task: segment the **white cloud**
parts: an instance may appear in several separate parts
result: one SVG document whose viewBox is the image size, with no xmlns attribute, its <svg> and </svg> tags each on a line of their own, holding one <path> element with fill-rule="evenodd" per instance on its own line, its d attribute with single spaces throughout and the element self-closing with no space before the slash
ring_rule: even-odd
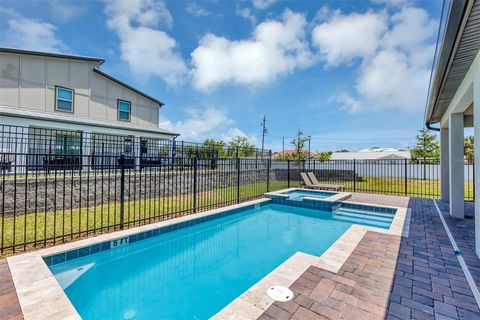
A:
<svg viewBox="0 0 480 320">
<path fill-rule="evenodd" d="M 49 0 L 48 3 L 50 13 L 53 19 L 63 22 L 68 22 L 78 18 L 82 16 L 86 11 L 86 7 L 81 5 L 80 2 L 67 1 L 59 0 Z"/>
<path fill-rule="evenodd" d="M 357 89 L 359 94 L 376 108 L 392 108 L 399 107 L 404 110 L 413 112 L 423 110 L 429 83 L 430 70 L 426 67 L 420 68 L 410 65 L 407 55 L 401 52 L 393 50 L 385 50 L 378 53 L 373 60 L 364 67 L 358 80 Z"/>
<path fill-rule="evenodd" d="M 405 7 L 387 19 L 385 12 L 343 15 L 338 13 L 331 19 L 315 28 L 313 38 L 315 43 L 319 48 L 323 58 L 328 65 L 349 64 L 357 57 L 361 62 L 354 92 L 337 94 L 332 96 L 331 100 L 341 104 L 345 108 L 353 112 L 367 108 L 380 109 L 397 108 L 409 112 L 419 112 L 423 110 L 428 88 L 431 63 L 435 46 L 434 41 L 436 22 L 430 18 L 425 10 L 412 7 Z M 359 39 L 349 39 L 348 33 L 354 30 L 363 30 L 352 34 Z M 318 30 L 322 31 L 324 41 L 318 41 Z M 364 35 L 364 30 L 370 30 L 369 35 Z M 373 19 L 372 16 L 383 17 L 379 19 Z M 342 28 L 342 24 L 349 27 Z"/>
<path fill-rule="evenodd" d="M 342 109 L 352 113 L 358 112 L 361 109 L 362 105 L 361 101 L 358 100 L 348 94 L 344 92 L 337 95 L 332 96 L 329 100 L 339 103 L 342 107 Z"/>
<path fill-rule="evenodd" d="M 401 7 L 409 5 L 413 1 L 409 0 L 372 0 L 373 3 L 379 4 L 383 4 L 390 7 Z"/>
<path fill-rule="evenodd" d="M 160 127 L 166 128 L 172 130 L 181 134 L 181 139 L 189 140 L 203 140 L 203 137 L 207 137 L 216 132 L 223 129 L 228 126 L 233 124 L 233 122 L 222 110 L 211 107 L 203 109 L 191 108 L 185 110 L 186 115 L 185 119 L 176 122 L 172 122 L 166 119 L 160 119 Z"/>
<path fill-rule="evenodd" d="M 151 76 L 157 76 L 161 78 L 169 85 L 175 85 L 179 84 L 187 73 L 187 68 L 181 56 L 177 51 L 177 42 L 165 32 L 158 29 L 158 25 L 162 24 L 169 29 L 173 23 L 172 17 L 163 2 L 152 0 L 137 0 L 133 1 L 125 0 L 120 1 L 108 2 L 105 9 L 107 16 L 107 26 L 119 36 L 120 42 L 121 58 L 127 62 L 133 74 L 138 78 L 147 78 Z"/>
<path fill-rule="evenodd" d="M 208 107 L 206 108 L 188 108 L 184 110 L 186 115 L 184 119 L 179 121 L 173 122 L 165 118 L 160 117 L 160 127 L 171 130 L 180 134 L 179 139 L 187 141 L 203 141 L 208 138 L 212 139 L 221 140 L 227 142 L 239 136 L 246 137 L 249 139 L 250 143 L 257 145 L 258 141 L 256 137 L 247 134 L 235 126 L 235 121 L 228 117 L 226 113 L 222 110 L 214 107 Z"/>
<path fill-rule="evenodd" d="M 387 30 L 387 16 L 383 13 L 368 12 L 364 14 L 353 13 L 349 15 L 342 15 L 340 12 L 336 11 L 331 18 L 314 28 L 312 34 L 312 42 L 318 47 L 323 58 L 328 65 L 338 65 L 342 63 L 349 63 L 356 58 L 362 58 L 373 54 L 379 46 L 382 34 Z"/>
<path fill-rule="evenodd" d="M 5 15 L 8 16 L 8 28 L 4 33 L 4 46 L 33 50 L 51 52 L 63 52 L 68 50 L 68 48 L 56 35 L 57 28 L 52 24 L 33 19 L 26 18 L 14 11 L 4 11 Z"/>
<path fill-rule="evenodd" d="M 260 10 L 264 10 L 271 6 L 273 4 L 279 0 L 252 0 L 252 4 L 255 8 Z"/>
<path fill-rule="evenodd" d="M 251 9 L 247 7 L 243 8 L 239 8 L 239 7 L 237 4 L 236 13 L 237 15 L 248 20 L 249 20 L 252 25 L 252 26 L 256 25 L 256 18 L 253 14 Z"/>
<path fill-rule="evenodd" d="M 305 38 L 306 19 L 302 14 L 295 13 L 287 9 L 283 12 L 281 20 L 269 20 L 258 25 L 255 29 L 251 38 L 247 40 L 231 40 L 211 34 L 207 34 L 201 39 L 198 47 L 193 51 L 191 55 L 194 68 L 192 72 L 195 87 L 202 90 L 207 90 L 211 88 L 228 82 L 246 85 L 266 83 L 291 72 L 298 68 L 306 67 L 312 63 L 312 57 L 308 43 Z"/>
<path fill-rule="evenodd" d="M 211 12 L 210 12 L 196 3 L 194 2 L 190 3 L 188 3 L 187 8 L 187 12 L 197 17 L 202 17 L 211 15 Z"/>
<path fill-rule="evenodd" d="M 393 27 L 390 31 L 386 33 L 383 40 L 386 46 L 396 48 L 403 50 L 411 50 L 424 45 L 427 40 L 431 38 L 432 34 L 436 27 L 436 20 L 430 19 L 428 13 L 423 9 L 412 7 L 407 7 L 396 13 L 391 18 L 391 22 L 393 23 Z"/>
</svg>

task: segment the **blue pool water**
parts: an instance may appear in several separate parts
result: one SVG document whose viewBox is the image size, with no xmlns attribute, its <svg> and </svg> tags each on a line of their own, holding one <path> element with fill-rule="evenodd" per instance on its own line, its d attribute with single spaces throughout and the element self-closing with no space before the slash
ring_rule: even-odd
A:
<svg viewBox="0 0 480 320">
<path fill-rule="evenodd" d="M 271 204 L 206 222 L 148 239 L 55 265 L 50 268 L 83 319 L 204 319 L 213 315 L 298 251 L 319 256 L 325 251 L 355 222 L 337 219 L 334 214 L 328 212 Z"/>
<path fill-rule="evenodd" d="M 249 210 L 127 245 L 51 266 L 50 268 L 83 319 L 204 319 L 212 316 L 295 253 L 299 251 L 319 256 L 351 226 L 351 222 L 334 220 L 331 213 L 320 211 L 272 204 Z"/>
<path fill-rule="evenodd" d="M 316 191 L 302 190 L 295 190 L 283 193 L 288 195 L 290 199 L 302 200 L 305 197 L 309 197 L 318 198 L 320 199 L 329 197 L 334 195 L 337 193 L 329 192 Z"/>
</svg>

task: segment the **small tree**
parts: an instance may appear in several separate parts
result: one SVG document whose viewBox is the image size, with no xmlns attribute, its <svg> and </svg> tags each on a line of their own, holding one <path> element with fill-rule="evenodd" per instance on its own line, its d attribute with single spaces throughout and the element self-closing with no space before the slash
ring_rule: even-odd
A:
<svg viewBox="0 0 480 320">
<path fill-rule="evenodd" d="M 318 156 L 317 157 L 318 160 L 322 161 L 326 161 L 330 160 L 332 153 L 333 152 L 317 152 Z"/>
<path fill-rule="evenodd" d="M 238 156 L 241 157 L 251 157 L 255 156 L 255 146 L 249 143 L 248 138 L 246 137 L 241 136 L 237 136 L 229 142 L 228 146 L 233 150 L 229 151 L 235 153 L 238 149 Z M 237 154 L 231 154 L 234 156 Z"/>
<path fill-rule="evenodd" d="M 419 134 L 416 136 L 417 142 L 416 146 L 411 150 L 412 159 L 417 162 L 423 161 L 425 164 L 427 161 L 427 159 L 433 159 L 438 160 L 440 156 L 440 148 L 439 143 L 435 134 L 430 134 L 428 129 L 424 128 L 419 130 Z"/>
<path fill-rule="evenodd" d="M 474 136 L 468 136 L 464 138 L 464 154 L 466 159 L 469 164 L 472 164 L 474 161 Z"/>
<path fill-rule="evenodd" d="M 310 154 L 306 151 L 304 149 L 305 144 L 308 140 L 308 137 L 305 136 L 301 130 L 300 129 L 297 133 L 297 137 L 291 141 L 291 143 L 294 147 L 295 148 L 295 152 L 292 156 L 292 160 L 302 161 L 310 157 Z"/>
<path fill-rule="evenodd" d="M 210 156 L 217 158 L 224 158 L 226 157 L 225 146 L 225 142 L 221 140 L 215 141 L 217 140 L 211 139 L 206 139 L 203 143 L 204 146 L 207 152 L 211 152 L 214 153 Z"/>
<path fill-rule="evenodd" d="M 341 149 L 336 151 L 338 153 L 346 153 L 350 151 L 347 149 Z"/>
</svg>

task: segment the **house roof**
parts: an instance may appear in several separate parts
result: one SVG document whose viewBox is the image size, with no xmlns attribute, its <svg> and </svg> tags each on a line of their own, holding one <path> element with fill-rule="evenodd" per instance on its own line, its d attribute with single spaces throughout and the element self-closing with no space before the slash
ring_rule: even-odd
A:
<svg viewBox="0 0 480 320">
<path fill-rule="evenodd" d="M 99 58 L 91 57 L 65 54 L 42 52 L 11 48 L 0 47 L 0 52 L 38 56 L 42 56 L 47 57 L 64 59 L 79 60 L 93 62 L 97 63 L 97 66 L 92 70 L 96 73 L 142 96 L 149 100 L 159 104 L 160 107 L 164 105 L 163 102 L 133 87 L 110 75 L 100 70 L 99 66 L 103 64 L 106 60 Z"/>
<path fill-rule="evenodd" d="M 428 125 L 434 123 L 439 122 L 449 105 L 480 49 L 480 1 L 466 0 L 456 0 L 450 2 L 449 8 L 443 8 L 442 20 L 440 25 L 439 36 L 437 43 L 436 53 L 429 88 L 429 96 L 425 112 L 425 123 Z"/>
<path fill-rule="evenodd" d="M 411 159 L 411 151 L 381 151 L 367 152 L 363 151 L 361 152 L 336 152 L 331 155 L 330 160 L 372 160 L 393 159 Z"/>
<path fill-rule="evenodd" d="M 53 53 L 44 52 L 28 50 L 13 48 L 0 47 L 0 52 L 29 55 L 40 56 L 50 57 L 55 58 L 67 59 L 87 61 L 98 63 L 98 65 L 104 64 L 105 60 L 101 58 L 92 57 L 76 55 Z"/>
<path fill-rule="evenodd" d="M 179 136 L 179 134 L 169 130 L 161 128 L 128 123 L 119 123 L 112 121 L 88 118 L 79 116 L 75 116 L 68 114 L 37 111 L 26 109 L 20 109 L 0 105 L 0 116 L 14 117 L 18 117 L 30 119 L 44 120 L 49 121 L 67 123 L 72 123 L 82 125 L 86 125 L 98 127 L 103 127 L 149 133 L 169 135 L 172 136 Z"/>
<path fill-rule="evenodd" d="M 97 68 L 93 68 L 94 72 L 112 81 L 117 83 L 142 96 L 148 99 L 157 103 L 161 106 L 165 104 L 159 100 L 148 95 L 136 89 L 112 76 L 105 73 Z"/>
</svg>

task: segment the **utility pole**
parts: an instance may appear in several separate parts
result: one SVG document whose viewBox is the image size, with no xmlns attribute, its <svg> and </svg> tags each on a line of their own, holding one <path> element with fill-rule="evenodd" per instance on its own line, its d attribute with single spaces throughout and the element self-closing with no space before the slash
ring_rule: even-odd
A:
<svg viewBox="0 0 480 320">
<path fill-rule="evenodd" d="M 311 137 L 310 135 L 306 138 L 308 138 L 308 152 L 309 152 L 308 156 L 310 159 L 311 153 Z"/>
<path fill-rule="evenodd" d="M 282 154 L 284 157 L 285 148 L 285 144 L 284 146 L 285 139 L 284 141 L 285 137 L 282 137 Z"/>
<path fill-rule="evenodd" d="M 262 156 L 261 156 L 263 160 L 264 147 L 264 144 L 265 136 L 267 132 L 266 123 L 266 116 L 264 116 L 262 122 L 261 121 L 262 133 Z"/>
</svg>

